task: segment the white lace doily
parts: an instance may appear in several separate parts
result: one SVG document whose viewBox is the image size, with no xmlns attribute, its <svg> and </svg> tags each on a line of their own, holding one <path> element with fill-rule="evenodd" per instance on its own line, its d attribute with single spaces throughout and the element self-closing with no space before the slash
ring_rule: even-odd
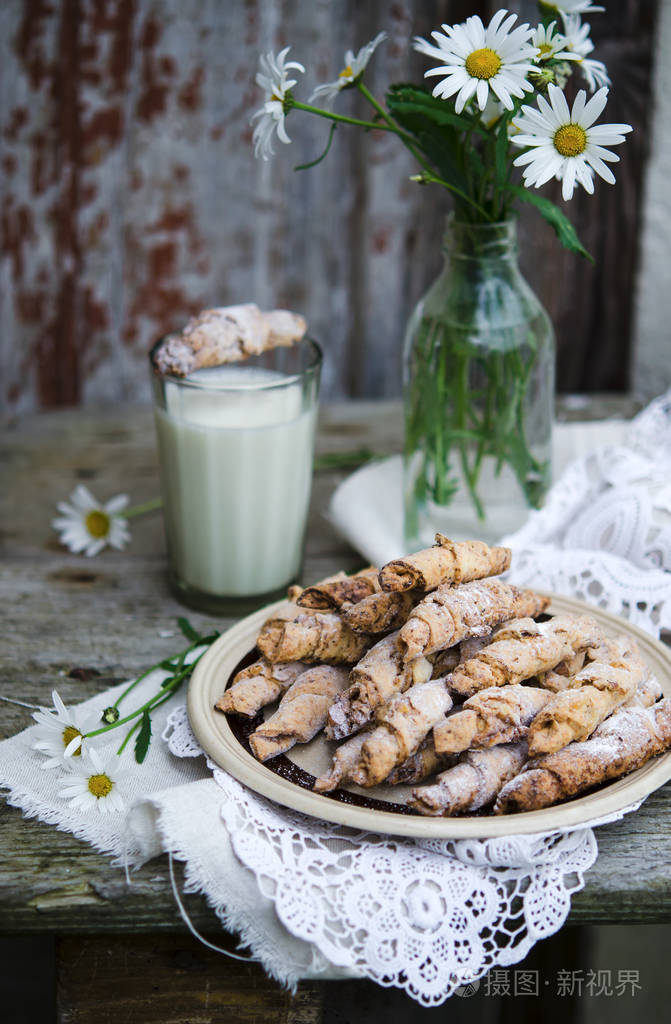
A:
<svg viewBox="0 0 671 1024">
<path fill-rule="evenodd" d="M 225 796 L 221 811 L 237 858 L 255 874 L 262 896 L 273 900 L 278 918 L 291 934 L 312 944 L 329 963 L 354 970 L 382 985 L 399 987 L 426 1007 L 444 1002 L 458 987 L 475 980 L 496 966 L 508 966 L 522 960 L 536 941 L 557 932 L 569 914 L 571 894 L 584 886 L 583 874 L 596 861 L 597 847 L 592 827 L 540 835 L 491 840 L 415 841 L 358 832 L 326 823 L 280 807 L 250 791 L 225 772 L 208 762 Z M 202 753 L 188 723 L 185 705 L 171 713 L 164 737 L 175 756 L 192 757 Z M 618 820 L 634 806 L 592 824 Z"/>
<path fill-rule="evenodd" d="M 671 630 L 671 437 L 671 391 L 655 400 L 632 421 L 624 445 L 602 448 L 572 462 L 552 488 L 543 508 L 530 516 L 525 526 L 502 542 L 514 548 L 513 568 L 508 577 L 515 582 L 581 598 L 626 618 L 657 636 L 662 629 Z"/>
</svg>

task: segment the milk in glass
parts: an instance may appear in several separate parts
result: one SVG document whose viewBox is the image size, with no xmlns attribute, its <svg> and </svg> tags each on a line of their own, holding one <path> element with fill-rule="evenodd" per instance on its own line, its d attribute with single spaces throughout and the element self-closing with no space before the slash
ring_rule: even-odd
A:
<svg viewBox="0 0 671 1024">
<path fill-rule="evenodd" d="M 155 407 L 166 529 L 172 569 L 181 582 L 202 592 L 230 597 L 262 595 L 287 585 L 299 572 L 310 492 L 316 405 L 304 401 L 301 380 L 264 367 L 225 366 L 198 371 L 181 383 L 165 382 L 165 408 Z"/>
</svg>

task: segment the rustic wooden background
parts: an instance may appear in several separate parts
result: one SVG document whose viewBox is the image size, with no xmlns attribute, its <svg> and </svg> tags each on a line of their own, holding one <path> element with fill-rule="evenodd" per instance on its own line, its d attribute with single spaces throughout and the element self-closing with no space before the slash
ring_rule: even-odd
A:
<svg viewBox="0 0 671 1024">
<path fill-rule="evenodd" d="M 420 80 L 426 62 L 408 48 L 410 38 L 478 11 L 488 17 L 499 4 L 480 0 L 55 0 L 1 0 L 0 13 L 0 412 L 21 413 L 49 406 L 148 400 L 146 353 L 154 339 L 204 305 L 249 300 L 303 310 L 326 351 L 325 395 L 398 395 L 401 339 L 409 309 L 438 271 L 445 195 L 409 183 L 412 161 L 394 137 L 339 129 L 327 161 L 310 171 L 295 174 L 292 167 L 319 154 L 328 134 L 325 123 L 296 112 L 287 120 L 292 146 L 280 146 L 272 163 L 253 160 L 249 119 L 262 100 L 254 81 L 258 52 L 287 45 L 308 69 L 299 95 L 306 99 L 315 83 L 335 77 L 347 46 L 357 48 L 384 28 L 390 37 L 371 65 L 371 86 L 379 96 L 389 81 Z M 570 214 L 597 262 L 594 268 L 561 250 L 550 230 L 533 215 L 522 217 L 523 269 L 555 321 L 559 344 L 559 390 L 623 390 L 628 386 L 643 177 L 647 152 L 653 41 L 659 0 L 609 0 L 609 13 L 592 16 L 596 55 L 606 61 L 614 81 L 607 120 L 631 122 L 637 129 L 621 152 L 617 187 L 599 184 L 594 198 L 582 194 L 570 204 Z M 535 2 L 509 3 L 527 19 L 535 18 Z M 339 109 L 354 110 L 362 97 L 346 94 Z"/>
</svg>

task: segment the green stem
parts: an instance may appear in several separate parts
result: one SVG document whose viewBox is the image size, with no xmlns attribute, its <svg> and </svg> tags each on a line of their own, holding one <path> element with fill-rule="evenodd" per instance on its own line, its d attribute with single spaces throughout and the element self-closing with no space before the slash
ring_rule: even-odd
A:
<svg viewBox="0 0 671 1024">
<path fill-rule="evenodd" d="M 117 699 L 112 707 L 117 707 L 126 696 L 143 680 L 156 669 L 156 664 L 148 669 L 134 680 L 129 685 Z"/>
<path fill-rule="evenodd" d="M 134 732 L 141 726 L 142 718 L 139 716 L 137 720 L 128 732 L 122 743 L 117 751 L 117 755 L 121 755 Z M 154 701 L 151 710 L 155 710 L 168 700 L 171 698 L 177 687 L 173 688 L 169 688 L 167 692 L 162 695 L 155 695 Z"/>
<path fill-rule="evenodd" d="M 446 347 L 442 336 L 439 343 L 438 364 L 436 370 L 436 382 L 438 399 L 435 413 L 436 419 L 434 440 L 435 462 L 434 466 L 435 474 L 435 488 L 436 500 L 438 504 L 446 504 L 448 500 L 447 478 L 446 478 L 449 456 L 445 449 L 444 440 L 445 391 L 446 361 Z"/>
<path fill-rule="evenodd" d="M 492 221 L 492 216 L 478 203 L 467 194 L 460 189 L 434 174 L 423 161 L 420 161 L 427 171 L 421 176 L 423 183 L 432 183 L 439 184 L 461 198 L 476 209 L 488 223 Z"/>
<path fill-rule="evenodd" d="M 380 103 L 367 88 L 360 78 L 355 83 L 359 90 L 379 114 L 387 124 L 395 130 L 400 130 L 396 123 Z"/>
<path fill-rule="evenodd" d="M 468 457 L 468 438 L 462 437 L 459 443 L 459 448 L 462 470 L 469 492 L 479 520 L 485 520 L 485 512 L 477 491 L 479 468 L 469 466 Z M 459 420 L 462 431 L 466 431 L 468 426 L 466 420 L 467 413 L 469 408 L 469 371 L 470 359 L 466 353 L 459 358 L 461 363 L 458 384 L 458 393 Z"/>
<path fill-rule="evenodd" d="M 492 430 L 491 422 L 492 402 L 492 382 L 488 375 L 486 390 L 485 405 L 481 435 L 478 444 L 474 466 L 474 474 L 476 483 L 479 477 L 483 456 L 484 456 Z"/>
<path fill-rule="evenodd" d="M 469 149 L 474 128 L 474 126 L 471 126 L 466 133 L 461 153 L 461 157 L 462 169 L 468 185 L 470 189 L 472 186 L 472 173 L 471 162 L 467 158 L 467 153 Z"/>
<path fill-rule="evenodd" d="M 117 707 L 134 688 L 150 674 L 162 665 L 160 662 L 153 665 L 129 684 L 129 685 L 116 700 L 113 706 Z M 194 642 L 176 657 L 179 658 L 179 668 L 183 663 L 184 657 L 192 650 L 206 642 L 206 638 L 202 638 Z"/>
<path fill-rule="evenodd" d="M 288 107 L 303 110 L 336 122 L 372 129 L 390 132 L 398 136 L 424 169 L 425 173 L 423 177 L 426 182 L 439 184 L 461 198 L 478 210 L 486 220 L 492 220 L 486 211 L 462 190 L 435 175 L 432 168 L 417 150 L 411 137 L 396 126 L 393 121 L 362 83 L 357 83 L 358 87 L 384 119 L 385 123 L 373 122 L 337 114 L 287 97 L 285 101 Z"/>
<path fill-rule="evenodd" d="M 152 709 L 159 699 L 163 699 L 166 693 L 173 694 L 188 673 L 186 671 L 175 678 L 175 682 L 160 693 L 156 694 L 141 706 L 128 715 L 120 719 L 116 722 L 83 734 L 83 738 L 91 738 L 102 734 L 117 728 L 131 721 L 142 714 L 146 710 Z M 188 665 L 189 672 L 193 667 Z"/>
<path fill-rule="evenodd" d="M 162 500 L 159 496 L 144 503 L 134 506 L 119 514 L 121 518 L 129 519 L 150 512 L 154 511 L 162 507 Z"/>
<path fill-rule="evenodd" d="M 126 746 L 134 732 L 140 727 L 141 723 L 141 718 L 139 718 L 131 728 L 124 739 L 117 751 L 117 756 L 121 755 Z"/>
<path fill-rule="evenodd" d="M 202 656 L 202 654 L 170 679 L 170 683 L 142 705 L 129 714 L 113 723 L 83 734 L 83 738 L 91 738 L 120 727 L 141 715 L 146 710 L 150 710 L 176 691 L 184 680 L 193 670 Z"/>
<path fill-rule="evenodd" d="M 302 110 L 333 121 L 366 128 L 372 130 L 379 130 L 392 132 L 405 140 L 405 133 L 396 127 L 376 122 L 368 121 L 334 113 L 293 99 L 285 98 L 285 103 L 288 107 Z"/>
</svg>

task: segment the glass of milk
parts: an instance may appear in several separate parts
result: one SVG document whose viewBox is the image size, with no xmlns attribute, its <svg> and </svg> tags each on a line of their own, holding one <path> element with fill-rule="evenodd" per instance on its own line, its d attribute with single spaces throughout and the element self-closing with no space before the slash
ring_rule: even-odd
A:
<svg viewBox="0 0 671 1024">
<path fill-rule="evenodd" d="M 277 348 L 241 362 L 200 370 L 184 378 L 160 374 L 150 360 L 171 588 L 179 599 L 189 605 L 215 614 L 242 613 L 284 595 L 286 588 L 300 573 L 312 477 L 313 452 L 322 354 L 317 344 L 308 338 L 289 348 Z"/>
</svg>

